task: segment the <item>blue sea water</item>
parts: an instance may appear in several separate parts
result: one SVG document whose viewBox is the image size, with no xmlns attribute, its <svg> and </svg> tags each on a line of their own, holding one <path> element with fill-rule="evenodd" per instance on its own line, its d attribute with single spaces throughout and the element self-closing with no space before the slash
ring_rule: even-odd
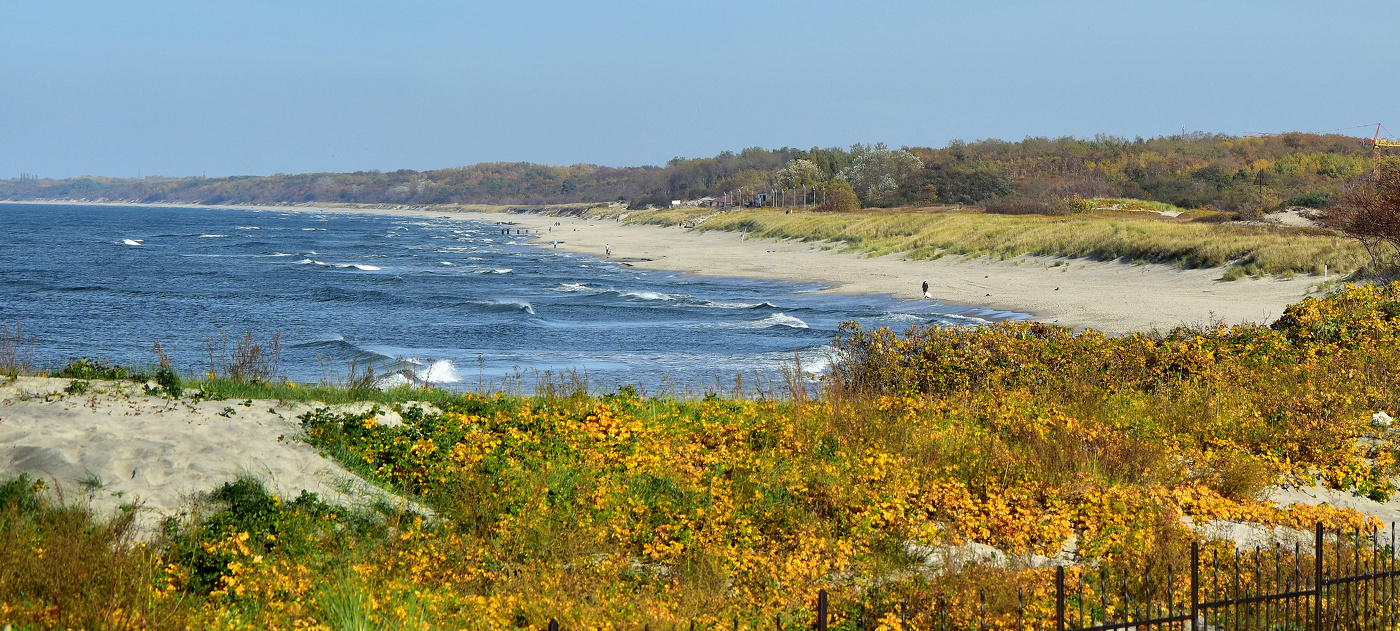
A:
<svg viewBox="0 0 1400 631">
<path fill-rule="evenodd" d="M 39 367 L 58 367 L 83 356 L 129 365 L 153 364 L 152 344 L 159 341 L 181 371 L 196 375 L 209 369 L 204 342 L 226 335 L 283 333 L 281 374 L 298 382 L 343 378 L 352 360 L 379 370 L 406 369 L 427 382 L 462 389 L 517 383 L 527 391 L 541 372 L 584 371 L 597 391 L 632 383 L 651 392 L 698 393 L 718 384 L 731 389 L 738 373 L 749 383 L 779 379 L 782 364 L 800 355 L 806 370 L 820 370 L 840 321 L 902 329 L 913 324 L 967 325 L 1009 315 L 881 296 L 848 296 L 819 293 L 820 285 L 677 275 L 529 245 L 527 237 L 502 235 L 495 223 L 454 217 L 414 218 L 345 213 L 211 208 L 0 204 L 0 322 L 22 326 Z"/>
</svg>

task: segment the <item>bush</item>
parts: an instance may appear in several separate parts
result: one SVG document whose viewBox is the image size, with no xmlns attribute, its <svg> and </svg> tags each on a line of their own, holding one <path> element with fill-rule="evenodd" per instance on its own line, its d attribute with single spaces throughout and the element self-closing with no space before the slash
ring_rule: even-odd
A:
<svg viewBox="0 0 1400 631">
<path fill-rule="evenodd" d="M 1290 198 L 1287 202 L 1287 206 L 1297 206 L 1313 208 L 1323 208 L 1331 202 L 1332 197 L 1330 193 L 1319 191 L 1313 191 L 1305 194 Z"/>
<path fill-rule="evenodd" d="M 818 208 L 823 211 L 846 212 L 858 210 L 860 206 L 860 201 L 851 186 L 843 180 L 834 180 L 828 186 L 826 194 L 826 201 Z"/>
<path fill-rule="evenodd" d="M 932 186 L 937 191 L 938 199 L 945 203 L 954 203 L 971 204 L 999 197 L 1004 197 L 1015 194 L 1016 190 L 1011 181 L 1002 175 L 988 171 L 968 170 L 958 168 L 946 169 L 934 167 L 925 169 L 922 184 Z"/>
<path fill-rule="evenodd" d="M 1096 207 L 1093 201 L 1082 198 L 1079 194 L 1074 195 L 1060 199 L 1057 210 L 1061 210 L 1066 213 L 1086 213 L 1094 211 Z"/>
</svg>

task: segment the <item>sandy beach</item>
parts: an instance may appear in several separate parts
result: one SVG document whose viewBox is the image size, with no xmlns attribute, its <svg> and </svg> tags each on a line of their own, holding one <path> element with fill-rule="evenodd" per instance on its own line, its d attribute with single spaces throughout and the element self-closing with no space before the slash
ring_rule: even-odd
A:
<svg viewBox="0 0 1400 631">
<path fill-rule="evenodd" d="M 928 280 L 932 297 L 945 303 L 1028 315 L 1031 319 L 1077 328 L 1086 327 L 1117 334 L 1215 323 L 1268 323 L 1319 285 L 1320 279 L 1302 276 L 1289 280 L 1275 278 L 1220 281 L 1220 268 L 1187 270 L 1169 266 L 1026 256 L 1000 261 L 947 256 L 937 260 L 908 260 L 896 256 L 871 257 L 835 251 L 828 244 L 752 239 L 733 233 L 537 215 L 471 213 L 484 221 L 511 221 L 538 234 L 537 244 L 556 249 L 605 257 L 611 249 L 611 259 L 638 267 L 699 275 L 748 277 L 823 284 L 832 292 L 888 295 L 909 300 L 922 299 L 921 282 Z"/>
<path fill-rule="evenodd" d="M 951 256 L 935 260 L 908 260 L 895 255 L 876 257 L 837 251 L 830 244 L 756 239 L 729 232 L 629 224 L 624 221 L 549 216 L 535 213 L 462 211 L 458 207 L 368 208 L 301 206 L 209 206 L 168 204 L 172 207 L 231 208 L 283 212 L 319 212 L 464 219 L 505 224 L 530 232 L 538 247 L 598 256 L 641 268 L 705 276 L 738 277 L 822 284 L 831 292 L 854 294 L 882 294 L 910 300 L 922 299 L 921 283 L 927 279 L 934 300 L 964 308 L 1016 314 L 1043 322 L 1120 334 L 1218 323 L 1269 323 L 1281 315 L 1286 307 L 1318 289 L 1321 278 L 1306 276 L 1221 281 L 1221 268 L 1183 269 L 1167 265 L 1024 256 L 1002 261 Z M 52 201 L 23 203 L 85 204 L 118 207 L 131 204 Z"/>
</svg>

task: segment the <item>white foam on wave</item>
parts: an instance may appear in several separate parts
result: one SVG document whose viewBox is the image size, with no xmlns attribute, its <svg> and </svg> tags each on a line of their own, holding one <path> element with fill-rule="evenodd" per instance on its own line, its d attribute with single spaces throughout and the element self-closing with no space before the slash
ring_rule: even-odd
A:
<svg viewBox="0 0 1400 631">
<path fill-rule="evenodd" d="M 624 292 L 620 294 L 621 297 L 647 301 L 673 301 L 684 296 L 651 291 L 638 291 L 634 292 Z"/>
<path fill-rule="evenodd" d="M 141 239 L 123 239 L 122 243 L 129 246 L 142 246 L 143 244 Z"/>
<path fill-rule="evenodd" d="M 829 355 L 824 354 L 811 360 L 804 360 L 801 366 L 803 372 L 810 374 L 820 374 L 824 373 L 830 369 L 831 359 Z"/>
<path fill-rule="evenodd" d="M 230 235 L 218 234 L 202 234 L 198 236 L 201 238 L 222 238 L 227 237 Z"/>
<path fill-rule="evenodd" d="M 777 313 L 758 320 L 739 322 L 719 322 L 698 324 L 694 325 L 703 328 L 750 329 L 761 329 L 782 326 L 798 329 L 811 328 L 801 319 L 781 313 Z"/>
<path fill-rule="evenodd" d="M 761 327 L 782 326 L 786 326 L 794 328 L 809 328 L 808 324 L 798 318 L 781 313 L 777 313 L 768 316 L 756 322 Z"/>
<path fill-rule="evenodd" d="M 448 261 L 440 261 L 439 264 L 447 266 L 452 266 L 453 264 L 452 262 Z"/>
<path fill-rule="evenodd" d="M 267 257 L 284 257 L 295 256 L 291 253 L 287 253 L 275 252 L 274 253 L 265 255 L 260 255 Z"/>
<path fill-rule="evenodd" d="M 242 230 L 260 230 L 260 227 L 256 226 L 238 226 L 237 229 Z"/>
<path fill-rule="evenodd" d="M 577 292 L 594 291 L 593 289 L 582 283 L 564 283 L 555 289 L 556 291 L 571 292 Z"/>
<path fill-rule="evenodd" d="M 410 381 L 407 376 L 399 373 L 393 373 L 376 381 L 375 386 L 382 390 L 409 385 Z"/>
<path fill-rule="evenodd" d="M 414 370 L 415 375 L 423 382 L 432 383 L 456 383 L 462 380 L 451 360 L 441 359 L 425 364 L 410 360 L 411 363 L 416 363 L 423 367 Z"/>
<path fill-rule="evenodd" d="M 512 272 L 512 268 L 497 268 L 499 269 L 494 269 L 489 273 L 500 274 L 507 274 Z"/>
</svg>

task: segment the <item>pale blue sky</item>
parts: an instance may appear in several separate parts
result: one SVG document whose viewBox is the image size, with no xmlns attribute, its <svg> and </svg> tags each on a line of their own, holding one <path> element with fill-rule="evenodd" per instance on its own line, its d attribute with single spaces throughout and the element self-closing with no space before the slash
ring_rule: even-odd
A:
<svg viewBox="0 0 1400 631">
<path fill-rule="evenodd" d="M 952 139 L 1105 134 L 1155 136 L 1187 129 L 1231 133 L 1332 129 L 1378 121 L 1400 131 L 1399 3 L 1377 2 L 800 2 L 711 0 L 706 2 L 205 2 L 0 0 L 0 179 L 18 176 L 250 174 L 410 168 L 423 170 L 495 160 L 618 165 L 659 164 L 674 156 L 699 157 L 750 146 L 845 146 L 855 142 L 941 146 Z"/>
</svg>

